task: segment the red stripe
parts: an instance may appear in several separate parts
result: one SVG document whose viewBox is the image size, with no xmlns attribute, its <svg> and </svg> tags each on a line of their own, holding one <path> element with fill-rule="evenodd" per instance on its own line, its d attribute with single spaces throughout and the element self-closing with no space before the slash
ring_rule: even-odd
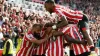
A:
<svg viewBox="0 0 100 56">
<path fill-rule="evenodd" d="M 73 44 L 74 51 L 76 55 L 79 54 L 77 44 Z M 77 39 L 73 31 L 73 30 L 72 28 L 72 33 L 69 33 L 75 37 L 70 36 L 73 37 L 71 38 Z"/>
<path fill-rule="evenodd" d="M 32 56 L 33 54 L 32 55 L 30 54 L 34 52 L 32 52 L 33 48 L 32 46 L 29 52 L 28 56 Z"/>
<path fill-rule="evenodd" d="M 64 16 L 65 14 L 66 16 L 72 18 L 70 19 L 74 18 L 81 19 L 83 18 L 80 16 L 75 15 L 75 13 L 73 16 L 73 14 L 69 12 L 68 14 L 67 11 L 61 11 L 66 9 L 63 9 L 59 11 L 63 12 Z M 69 13 L 70 13 L 70 14 L 69 15 Z"/>
<path fill-rule="evenodd" d="M 86 30 L 85 26 L 84 28 L 82 28 L 83 31 L 87 31 Z"/>
<path fill-rule="evenodd" d="M 73 44 L 74 51 L 76 55 L 80 53 L 78 53 L 78 49 L 76 45 L 77 44 Z"/>
<path fill-rule="evenodd" d="M 68 20 L 79 21 L 79 18 L 76 16 L 72 16 L 63 11 L 63 13 L 67 18 L 68 16 Z M 81 16 L 81 18 L 82 18 L 82 17 Z"/>
<path fill-rule="evenodd" d="M 49 42 L 45 45 L 48 47 L 46 47 L 48 51 L 47 50 L 47 55 L 50 56 L 50 51 L 51 53 L 50 47 L 51 43 L 50 45 L 50 38 L 49 41 L 46 42 Z"/>
<path fill-rule="evenodd" d="M 64 56 L 63 53 L 63 39 L 64 38 L 60 37 L 60 41 L 61 51 L 61 55 L 59 56 Z"/>
<path fill-rule="evenodd" d="M 80 36 L 79 37 L 76 31 L 78 30 L 75 27 L 73 27 L 73 31 L 75 31 L 76 32 L 76 34 L 73 33 L 73 35 L 74 35 L 75 39 L 79 38 L 80 41 Z M 80 51 L 80 53 L 78 52 L 78 54 L 83 53 L 83 49 L 80 44 L 77 44 L 78 46 L 77 48 L 79 48 Z M 76 29 L 76 31 L 75 30 Z M 76 34 L 77 34 L 77 35 Z"/>
<path fill-rule="evenodd" d="M 35 48 L 34 53 L 35 56 L 37 52 L 37 48 Z"/>
<path fill-rule="evenodd" d="M 24 51 L 23 56 L 27 56 L 25 55 L 28 53 L 28 49 L 30 51 L 29 49 L 32 44 L 31 42 L 28 43 L 27 41 L 28 46 L 26 47 Z"/>
<path fill-rule="evenodd" d="M 87 52 L 91 51 L 88 49 L 88 46 L 84 46 L 84 47 Z"/>
<path fill-rule="evenodd" d="M 51 52 L 52 54 L 50 55 L 54 56 L 54 42 L 52 42 L 52 45 L 51 50 L 52 48 Z"/>
<path fill-rule="evenodd" d="M 44 52 L 43 46 L 44 48 L 44 43 L 42 43 L 41 55 L 44 54 L 43 50 Z"/>
<path fill-rule="evenodd" d="M 24 47 L 26 47 L 26 42 L 24 38 L 21 48 L 17 54 L 19 56 L 23 53 L 21 52 L 24 52 Z"/>
<path fill-rule="evenodd" d="M 85 48 L 82 48 L 83 44 L 82 46 L 80 45 L 79 44 L 80 50 L 81 51 L 79 52 L 84 53 L 83 49 Z"/>
<path fill-rule="evenodd" d="M 56 41 L 56 56 L 60 56 L 57 54 L 59 54 L 59 50 L 58 39 Z"/>
<path fill-rule="evenodd" d="M 38 55 L 42 55 L 42 43 L 39 47 L 39 51 Z"/>
<path fill-rule="evenodd" d="M 25 36 L 25 40 L 30 41 L 30 38 L 29 40 L 27 36 Z"/>
</svg>

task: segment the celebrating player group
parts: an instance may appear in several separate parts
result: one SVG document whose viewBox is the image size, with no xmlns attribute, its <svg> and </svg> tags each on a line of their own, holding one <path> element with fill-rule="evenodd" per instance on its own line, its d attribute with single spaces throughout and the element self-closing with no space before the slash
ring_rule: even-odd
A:
<svg viewBox="0 0 100 56">
<path fill-rule="evenodd" d="M 44 6 L 47 12 L 48 11 L 50 14 L 55 13 L 56 13 L 58 17 L 56 21 L 57 22 L 51 22 L 43 24 L 33 24 L 31 28 L 29 28 L 28 32 L 24 35 L 21 45 L 20 49 L 17 53 L 16 56 L 64 56 L 65 52 L 64 51 L 64 47 L 69 46 L 70 50 L 67 51 L 70 51 L 70 56 L 97 56 L 95 52 L 95 49 L 94 44 L 89 32 L 89 27 L 88 20 L 87 16 L 83 13 L 79 11 L 75 11 L 60 5 L 55 4 L 55 2 L 51 0 L 47 0 L 44 5 Z M 53 21 L 53 19 L 48 19 L 51 20 Z"/>
</svg>

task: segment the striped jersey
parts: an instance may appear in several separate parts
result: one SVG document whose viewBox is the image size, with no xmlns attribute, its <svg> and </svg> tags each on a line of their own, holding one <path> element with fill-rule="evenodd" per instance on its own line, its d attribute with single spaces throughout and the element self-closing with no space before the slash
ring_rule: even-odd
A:
<svg viewBox="0 0 100 56">
<path fill-rule="evenodd" d="M 34 37 L 32 33 L 33 32 L 29 32 L 27 33 L 26 33 L 22 41 L 22 43 L 20 49 L 17 53 L 16 56 L 32 56 L 33 48 L 33 43 L 28 40 L 34 39 Z"/>
<path fill-rule="evenodd" d="M 46 56 L 63 56 L 64 55 L 63 46 L 63 39 L 60 35 L 59 38 L 58 36 L 56 40 L 52 40 L 52 37 L 48 42 L 46 53 Z"/>
<path fill-rule="evenodd" d="M 64 49 L 63 44 L 64 41 L 63 36 L 59 36 L 54 38 L 56 39 L 54 41 L 51 37 L 50 40 L 48 42 L 48 46 L 46 47 L 48 47 L 46 52 L 46 56 L 64 56 L 64 51 L 63 47 Z M 65 32 L 63 31 L 67 28 L 62 28 L 64 29 L 60 28 L 62 29 L 57 30 L 63 32 L 64 34 L 68 33 L 65 31 Z"/>
<path fill-rule="evenodd" d="M 63 16 L 67 19 L 65 20 L 69 20 L 67 21 L 73 23 L 78 23 L 81 19 L 82 21 L 83 13 L 80 11 L 75 11 L 68 8 L 64 7 L 60 5 L 56 5 L 54 9 L 54 11 L 57 15 L 61 17 L 62 16 Z M 58 20 L 60 20 L 59 18 Z"/>
<path fill-rule="evenodd" d="M 45 54 L 46 43 L 48 42 L 45 42 L 41 44 L 36 48 L 33 48 L 33 55 L 40 55 Z M 40 35 L 43 39 L 46 35 L 45 32 L 45 31 L 43 28 Z"/>
<path fill-rule="evenodd" d="M 82 40 L 82 36 L 78 31 L 78 27 L 75 25 L 69 24 L 71 25 L 66 26 L 63 32 L 67 32 L 67 33 L 71 38 L 80 40 L 81 41 Z M 81 44 L 75 44 L 73 43 L 71 44 L 75 55 L 77 55 L 81 54 L 85 52 L 89 52 L 90 51 L 89 47 Z"/>
</svg>

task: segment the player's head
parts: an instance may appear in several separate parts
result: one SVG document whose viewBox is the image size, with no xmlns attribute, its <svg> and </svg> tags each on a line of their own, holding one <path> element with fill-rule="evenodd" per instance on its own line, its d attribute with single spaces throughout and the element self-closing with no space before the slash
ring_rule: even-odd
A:
<svg viewBox="0 0 100 56">
<path fill-rule="evenodd" d="M 55 6 L 55 2 L 52 0 L 47 0 L 44 5 L 46 10 L 51 13 L 52 13 Z"/>
<path fill-rule="evenodd" d="M 35 38 L 37 39 L 41 39 L 40 36 L 40 34 L 42 27 L 40 24 L 34 24 L 32 27 L 32 31 Z"/>
<path fill-rule="evenodd" d="M 36 33 L 40 33 L 40 32 L 42 28 L 43 27 L 39 24 L 34 24 L 32 27 L 32 31 Z"/>
</svg>

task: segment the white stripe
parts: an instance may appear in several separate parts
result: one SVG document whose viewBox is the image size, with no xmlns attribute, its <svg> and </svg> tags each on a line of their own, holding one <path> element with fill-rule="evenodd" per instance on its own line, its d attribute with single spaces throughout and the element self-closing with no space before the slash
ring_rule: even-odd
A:
<svg viewBox="0 0 100 56">
<path fill-rule="evenodd" d="M 42 44 L 42 48 L 41 51 L 42 49 L 41 54 L 42 55 L 44 50 L 43 49 L 43 42 Z"/>
<path fill-rule="evenodd" d="M 54 56 L 56 56 L 56 40 L 54 43 Z"/>
<path fill-rule="evenodd" d="M 76 53 L 74 50 L 75 50 L 75 46 L 73 45 L 76 45 L 72 43 L 73 49 L 75 55 Z"/>
<path fill-rule="evenodd" d="M 34 38 L 32 34 L 30 34 L 28 35 L 32 38 Z"/>
<path fill-rule="evenodd" d="M 66 21 L 68 20 L 66 18 L 67 16 L 63 14 L 60 10 L 56 10 L 61 14 L 62 17 L 63 15 Z M 59 16 L 59 15 L 58 14 L 58 16 Z"/>
<path fill-rule="evenodd" d="M 34 50 L 32 46 L 32 50 L 31 55 L 33 55 L 33 52 Z"/>
<path fill-rule="evenodd" d="M 67 18 L 77 20 L 78 21 L 82 19 L 78 18 L 80 19 L 77 18 L 74 18 L 70 17 L 66 16 L 63 12 L 62 14 L 63 11 L 61 10 L 57 10 L 60 14 L 66 18 L 67 17 Z M 68 14 L 67 11 L 66 13 Z M 81 17 L 84 15 L 80 16 Z M 65 11 L 64 10 L 64 12 L 65 12 Z M 70 15 L 70 14 L 69 13 L 69 15 Z M 68 19 L 66 19 L 66 20 L 67 20 Z"/>
<path fill-rule="evenodd" d="M 77 31 L 75 27 L 73 27 L 73 28 L 77 34 L 80 41 L 81 40 L 82 40 Z"/>
<path fill-rule="evenodd" d="M 26 42 L 26 47 L 24 49 L 22 53 L 22 55 L 24 55 L 23 52 L 24 53 L 26 48 L 28 47 L 29 43 L 29 41 Z"/>
<path fill-rule="evenodd" d="M 76 44 L 78 51 L 79 54 L 81 54 L 81 52 L 78 44 Z"/>
<path fill-rule="evenodd" d="M 26 47 L 23 49 L 23 53 L 22 51 L 21 56 L 23 56 L 23 54 L 25 51 Z"/>
<path fill-rule="evenodd" d="M 61 46 L 59 45 L 61 45 L 60 41 L 60 37 L 58 37 L 58 41 L 59 51 L 58 55 L 59 53 L 59 56 L 61 56 Z"/>
<path fill-rule="evenodd" d="M 86 52 L 86 50 L 82 44 L 80 44 L 82 48 L 83 52 Z M 77 32 L 77 31 L 78 30 L 74 29 L 76 32 Z M 80 37 L 78 33 L 76 34 L 78 34 L 78 37 Z M 81 38 L 80 39 L 81 41 Z"/>
<path fill-rule="evenodd" d="M 71 32 L 71 36 L 75 39 L 74 34 L 73 36 L 72 26 L 70 32 Z M 80 54 L 80 50 L 78 45 L 76 44 L 78 51 L 79 55 Z M 75 49 L 74 47 L 74 51 L 75 53 Z"/>
<path fill-rule="evenodd" d="M 46 51 L 45 55 L 48 56 L 48 52 L 50 47 L 48 47 Z"/>
<path fill-rule="evenodd" d="M 73 16 L 75 16 L 82 17 L 83 15 L 77 13 L 75 14 L 70 13 L 70 12 L 74 12 L 76 11 L 64 9 L 60 8 L 56 8 L 58 9 L 65 12 L 70 15 Z"/>
<path fill-rule="evenodd" d="M 27 51 L 26 56 L 28 56 L 30 51 L 33 46 L 32 43 L 31 45 Z M 30 56 L 32 56 L 31 54 Z"/>
<path fill-rule="evenodd" d="M 39 53 L 39 51 L 40 45 L 37 49 L 36 55 L 40 54 Z"/>
<path fill-rule="evenodd" d="M 50 56 L 52 56 L 52 50 L 51 52 L 52 48 L 52 42 L 50 42 Z"/>
<path fill-rule="evenodd" d="M 83 50 L 83 52 L 87 52 L 86 51 L 83 45 L 81 43 L 81 46 Z"/>
<path fill-rule="evenodd" d="M 87 52 L 86 51 L 83 45 L 81 44 L 80 44 L 82 48 L 83 52 Z M 78 36 L 79 37 L 80 37 L 75 27 L 74 29 L 76 32 Z M 80 39 L 81 41 L 81 38 Z"/>
<path fill-rule="evenodd" d="M 27 34 L 26 33 L 26 38 L 30 39 L 31 41 L 31 36 Z"/>
<path fill-rule="evenodd" d="M 67 30 L 71 27 L 66 26 L 68 27 L 65 26 L 64 30 L 61 32 L 65 33 L 66 31 Z"/>
<path fill-rule="evenodd" d="M 83 52 L 86 52 L 86 50 L 82 44 L 80 44 L 83 50 Z M 79 34 L 77 33 L 79 37 L 80 37 Z M 76 29 L 75 30 L 76 32 Z M 81 39 L 82 38 L 80 38 L 80 39 Z"/>
</svg>

